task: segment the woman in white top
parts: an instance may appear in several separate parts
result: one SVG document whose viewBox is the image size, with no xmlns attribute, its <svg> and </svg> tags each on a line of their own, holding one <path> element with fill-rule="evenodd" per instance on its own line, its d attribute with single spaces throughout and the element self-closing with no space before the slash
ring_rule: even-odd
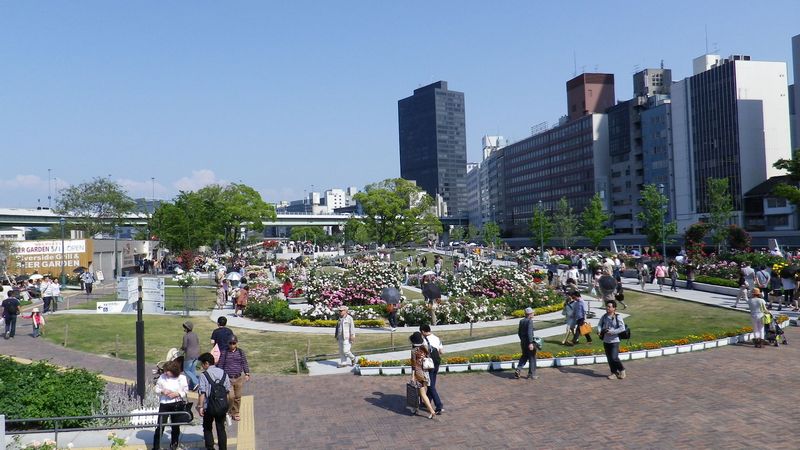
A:
<svg viewBox="0 0 800 450">
<path fill-rule="evenodd" d="M 189 390 L 188 383 L 186 376 L 181 373 L 181 364 L 177 361 L 170 361 L 164 365 L 164 372 L 157 381 L 155 391 L 159 396 L 159 413 L 167 412 L 180 411 L 185 404 L 186 396 Z M 178 449 L 180 434 L 180 426 L 176 425 L 176 422 L 186 423 L 186 418 L 182 415 L 164 415 L 158 417 L 158 425 L 155 431 L 153 445 L 154 450 L 160 449 L 160 441 L 163 430 L 163 425 L 168 417 L 172 424 L 171 428 L 171 441 L 170 450 Z"/>
<path fill-rule="evenodd" d="M 753 337 L 755 348 L 763 348 L 764 329 L 763 318 L 766 311 L 767 311 L 765 302 L 761 295 L 760 289 L 754 287 L 752 298 L 747 300 L 751 316 L 753 331 Z"/>
</svg>

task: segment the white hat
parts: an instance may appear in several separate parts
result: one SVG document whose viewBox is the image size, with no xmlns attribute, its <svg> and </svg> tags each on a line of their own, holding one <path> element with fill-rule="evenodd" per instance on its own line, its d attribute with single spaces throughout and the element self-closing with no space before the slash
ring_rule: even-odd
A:
<svg viewBox="0 0 800 450">
<path fill-rule="evenodd" d="M 33 308 L 32 312 L 35 313 L 41 312 L 40 311 L 38 307 L 37 308 Z"/>
</svg>

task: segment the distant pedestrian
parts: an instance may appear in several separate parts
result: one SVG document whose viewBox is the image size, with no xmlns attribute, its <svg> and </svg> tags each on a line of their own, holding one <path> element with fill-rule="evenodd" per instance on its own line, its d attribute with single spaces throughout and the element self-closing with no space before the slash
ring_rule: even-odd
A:
<svg viewBox="0 0 800 450">
<path fill-rule="evenodd" d="M 222 310 L 227 302 L 227 293 L 222 283 L 217 285 L 216 299 L 216 303 L 217 309 Z"/>
<path fill-rule="evenodd" d="M 525 310 L 526 317 L 520 320 L 518 328 L 518 336 L 520 340 L 521 356 L 515 371 L 515 378 L 520 379 L 521 370 L 528 364 L 528 379 L 534 380 L 539 378 L 536 374 L 536 347 L 534 339 L 534 331 L 533 318 L 535 313 L 532 307 L 527 307 Z"/>
<path fill-rule="evenodd" d="M 42 329 L 45 324 L 45 320 L 43 315 L 38 308 L 34 308 L 31 315 L 31 318 L 33 330 L 33 337 L 36 338 L 43 334 Z"/>
<path fill-rule="evenodd" d="M 600 320 L 598 328 L 603 345 L 609 367 L 612 373 L 608 377 L 608 379 L 623 379 L 627 376 L 625 369 L 619 358 L 619 347 L 620 339 L 619 335 L 625 331 L 625 325 L 622 318 L 616 314 L 617 303 L 613 300 L 606 301 L 606 313 Z"/>
<path fill-rule="evenodd" d="M 762 348 L 764 340 L 764 328 L 763 317 L 767 312 L 766 305 L 761 295 L 760 289 L 754 288 L 752 297 L 747 302 L 751 316 L 754 346 L 757 348 Z"/>
<path fill-rule="evenodd" d="M 203 419 L 203 432 L 206 449 L 214 450 L 214 440 L 212 428 L 212 424 L 216 427 L 218 450 L 227 450 L 227 435 L 225 426 L 226 412 L 214 411 L 217 414 L 212 414 L 209 410 L 209 400 L 212 394 L 212 385 L 220 381 L 228 394 L 230 394 L 232 387 L 230 380 L 222 369 L 216 367 L 214 357 L 209 353 L 203 353 L 198 359 L 204 371 L 202 375 L 199 379 L 198 391 L 199 397 L 197 408 L 198 413 Z"/>
<path fill-rule="evenodd" d="M 226 375 L 230 378 L 233 388 L 233 395 L 229 395 L 230 414 L 234 420 L 239 421 L 240 417 L 239 415 L 244 383 L 250 380 L 250 370 L 247 358 L 243 351 L 238 348 L 238 340 L 235 335 L 230 338 L 227 350 L 221 353 L 219 362 L 217 366 L 224 371 Z"/>
<path fill-rule="evenodd" d="M 83 282 L 86 294 L 91 296 L 93 288 L 93 285 L 95 281 L 95 278 L 91 271 L 87 270 L 81 274 L 81 281 Z"/>
<path fill-rule="evenodd" d="M 645 284 L 649 281 L 650 273 L 649 268 L 646 264 L 642 263 L 639 268 L 638 272 L 638 276 L 640 287 L 643 292 L 645 291 Z"/>
<path fill-rule="evenodd" d="M 181 349 L 184 351 L 184 361 L 183 370 L 188 379 L 190 390 L 195 390 L 198 383 L 198 379 L 196 372 L 197 361 L 200 354 L 199 338 L 196 333 L 193 332 L 193 324 L 190 320 L 183 323 L 183 329 L 185 333 L 183 337 Z"/>
<path fill-rule="evenodd" d="M 339 313 L 340 317 L 335 330 L 335 337 L 339 345 L 340 361 L 337 367 L 343 367 L 347 365 L 349 360 L 349 365 L 355 365 L 356 361 L 356 357 L 351 351 L 351 346 L 354 342 L 355 336 L 355 331 L 354 320 L 348 313 L 348 307 L 343 305 L 339 309 Z"/>
<path fill-rule="evenodd" d="M 441 357 L 444 353 L 442 341 L 437 336 L 433 334 L 429 325 L 425 324 L 420 326 L 420 331 L 424 337 L 428 352 L 434 364 L 434 368 L 428 371 L 430 381 L 429 392 L 435 408 L 435 413 L 438 415 L 444 411 L 443 404 L 438 393 L 437 386 L 437 378 L 441 362 Z"/>
<path fill-rule="evenodd" d="M 562 315 L 565 316 L 566 332 L 563 340 L 562 341 L 562 345 L 572 345 L 571 336 L 574 331 L 575 327 L 574 308 L 574 301 L 571 296 L 567 296 L 562 312 Z"/>
<path fill-rule="evenodd" d="M 678 272 L 676 263 L 674 261 L 670 263 L 668 270 L 668 274 L 670 278 L 671 282 L 671 291 L 677 292 L 677 287 L 676 285 L 678 276 Z"/>
<path fill-rule="evenodd" d="M 689 290 L 693 290 L 694 288 L 695 273 L 695 269 L 693 265 L 691 264 L 687 264 L 686 269 L 686 289 Z"/>
<path fill-rule="evenodd" d="M 778 311 L 782 311 L 783 302 L 783 298 L 782 283 L 781 279 L 779 275 L 773 271 L 770 276 L 770 280 L 769 283 L 770 287 L 769 294 L 769 298 L 770 306 L 774 298 L 774 300 L 778 303 Z M 788 303 L 786 306 L 789 307 Z"/>
<path fill-rule="evenodd" d="M 43 312 L 47 313 L 51 311 L 51 306 L 54 302 L 54 286 L 50 276 L 45 275 L 40 286 L 42 301 L 43 299 Z"/>
<path fill-rule="evenodd" d="M 627 305 L 624 302 L 624 290 L 621 278 L 617 278 L 617 283 L 614 294 L 615 298 L 615 299 L 618 303 L 623 305 L 623 309 L 627 309 Z"/>
<path fill-rule="evenodd" d="M 239 316 L 243 317 L 244 311 L 246 307 L 248 302 L 249 290 L 249 286 L 244 286 L 239 289 L 236 297 L 235 304 L 234 316 Z"/>
<path fill-rule="evenodd" d="M 663 262 L 659 262 L 655 269 L 655 275 L 657 282 L 659 286 L 659 291 L 663 293 L 663 287 L 665 283 L 665 279 L 667 275 L 667 270 Z"/>
<path fill-rule="evenodd" d="M 20 313 L 20 303 L 17 297 L 19 291 L 13 290 L 8 292 L 7 297 L 0 305 L 3 310 L 3 317 L 5 324 L 5 331 L 4 338 L 9 339 L 15 337 L 16 324 L 17 318 Z"/>
<path fill-rule="evenodd" d="M 752 291 L 755 286 L 755 270 L 751 267 L 749 263 L 745 262 L 741 270 L 741 274 L 742 274 L 748 287 L 748 291 Z"/>
<path fill-rule="evenodd" d="M 580 330 L 586 319 L 587 311 L 586 303 L 582 298 L 578 292 L 575 292 L 570 294 L 574 300 L 574 307 L 575 327 L 573 339 L 573 344 L 577 344 L 582 333 Z M 585 335 L 587 343 L 592 343 L 591 331 Z"/>
<path fill-rule="evenodd" d="M 747 283 L 743 274 L 740 274 L 738 281 L 738 294 L 735 302 L 732 308 L 737 308 L 740 301 L 744 301 L 746 305 L 748 302 L 748 293 L 749 291 Z"/>
<path fill-rule="evenodd" d="M 217 359 L 222 352 L 227 350 L 229 342 L 233 335 L 233 331 L 227 327 L 227 318 L 223 316 L 217 319 L 218 328 L 213 331 L 211 335 L 212 354 L 217 353 L 216 357 Z"/>
</svg>

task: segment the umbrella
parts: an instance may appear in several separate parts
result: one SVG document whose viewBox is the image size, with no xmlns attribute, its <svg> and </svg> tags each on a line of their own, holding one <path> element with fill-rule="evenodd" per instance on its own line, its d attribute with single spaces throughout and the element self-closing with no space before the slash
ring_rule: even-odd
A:
<svg viewBox="0 0 800 450">
<path fill-rule="evenodd" d="M 398 289 L 394 287 L 385 287 L 381 292 L 380 296 L 382 300 L 383 300 L 388 304 L 399 304 L 401 295 Z"/>
<path fill-rule="evenodd" d="M 15 281 L 18 282 L 24 281 L 29 279 L 27 275 L 20 275 L 16 277 L 15 276 Z"/>
<path fill-rule="evenodd" d="M 80 274 L 88 270 L 86 267 L 80 266 L 72 270 L 73 273 Z"/>
<path fill-rule="evenodd" d="M 242 277 L 241 276 L 238 272 L 230 272 L 226 277 L 227 280 L 233 281 L 237 281 L 241 280 Z"/>
<path fill-rule="evenodd" d="M 423 276 L 434 276 L 437 274 L 433 271 L 429 270 L 425 272 L 424 271 Z"/>
<path fill-rule="evenodd" d="M 783 278 L 790 278 L 794 276 L 795 272 L 796 271 L 789 267 L 784 267 L 780 272 L 780 277 Z"/>
<path fill-rule="evenodd" d="M 441 291 L 438 285 L 431 283 L 427 283 L 422 287 L 422 292 L 426 299 L 432 300 L 433 299 L 437 299 L 441 298 Z"/>
<path fill-rule="evenodd" d="M 30 275 L 29 279 L 31 280 L 35 280 L 42 279 L 43 277 L 42 275 L 38 274 L 32 274 L 34 275 Z"/>
</svg>

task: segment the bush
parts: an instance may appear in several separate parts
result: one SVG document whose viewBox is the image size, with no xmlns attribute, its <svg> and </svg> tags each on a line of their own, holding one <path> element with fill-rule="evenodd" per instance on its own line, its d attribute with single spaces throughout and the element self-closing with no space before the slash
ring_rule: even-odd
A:
<svg viewBox="0 0 800 450">
<path fill-rule="evenodd" d="M 299 311 L 294 310 L 290 308 L 288 302 L 283 300 L 270 300 L 270 301 L 255 303 L 249 303 L 244 312 L 244 315 L 253 319 L 284 323 L 297 319 L 300 315 Z"/>
<path fill-rule="evenodd" d="M 403 365 L 403 362 L 399 360 L 386 360 L 381 363 L 382 367 L 398 367 Z"/>
<path fill-rule="evenodd" d="M 450 358 L 445 358 L 445 364 L 465 364 L 469 362 L 468 358 L 462 357 L 448 357 Z"/>
<path fill-rule="evenodd" d="M 293 326 L 318 327 L 335 327 L 339 321 L 333 320 L 313 320 L 298 318 L 290 321 L 289 324 Z M 365 320 L 355 320 L 354 323 L 356 327 L 367 328 L 379 328 L 384 326 L 385 324 L 384 320 L 380 319 L 369 319 Z"/>
<path fill-rule="evenodd" d="M 82 369 L 68 369 L 63 371 L 45 362 L 39 362 L 28 365 L 17 363 L 6 357 L 0 357 L 0 410 L 10 419 L 47 417 L 92 415 L 93 411 L 99 407 L 105 384 L 98 375 Z M 84 421 L 63 421 L 62 427 L 80 427 L 89 425 Z M 27 426 L 41 426 L 33 423 Z"/>
<path fill-rule="evenodd" d="M 695 277 L 695 282 L 715 285 L 729 287 L 737 288 L 738 286 L 737 281 L 715 277 L 712 277 L 699 275 Z"/>
</svg>

